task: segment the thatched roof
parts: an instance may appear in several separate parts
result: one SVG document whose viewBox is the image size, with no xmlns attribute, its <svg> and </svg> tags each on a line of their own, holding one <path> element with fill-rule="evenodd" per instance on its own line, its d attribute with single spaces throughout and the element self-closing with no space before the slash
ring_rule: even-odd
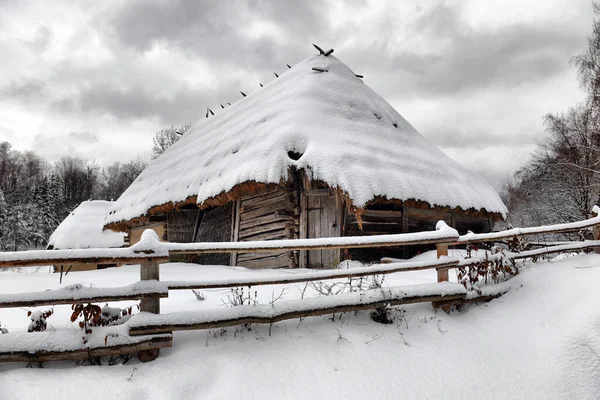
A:
<svg viewBox="0 0 600 400">
<path fill-rule="evenodd" d="M 52 234 L 49 239 L 48 246 L 55 249 L 73 249 L 96 248 L 106 248 L 121 247 L 125 245 L 124 238 L 125 234 L 121 232 L 115 232 L 108 230 L 103 231 L 104 222 L 108 209 L 112 202 L 99 200 L 83 202 L 65 218 Z"/>
<path fill-rule="evenodd" d="M 481 210 L 506 216 L 506 208 L 497 193 L 485 179 L 452 160 L 424 138 L 395 110 L 370 88 L 343 63 L 333 56 L 311 56 L 288 70 L 256 92 L 242 98 L 229 107 L 217 110 L 216 115 L 201 119 L 176 143 L 151 163 L 114 204 L 110 209 L 105 225 L 115 224 L 145 215 L 153 208 L 193 201 L 201 205 L 211 198 L 227 192 L 245 182 L 277 183 L 287 179 L 290 167 L 301 169 L 312 179 L 321 181 L 344 192 L 355 207 L 362 207 L 377 196 L 391 199 L 423 201 L 433 206 Z"/>
</svg>

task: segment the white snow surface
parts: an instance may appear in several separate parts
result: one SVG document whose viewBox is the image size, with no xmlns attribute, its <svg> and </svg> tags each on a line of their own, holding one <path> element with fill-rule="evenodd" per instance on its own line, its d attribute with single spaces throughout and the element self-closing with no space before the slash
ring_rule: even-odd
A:
<svg viewBox="0 0 600 400">
<path fill-rule="evenodd" d="M 304 311 L 328 309 L 341 306 L 350 305 L 372 304 L 377 302 L 397 300 L 412 297 L 466 295 L 467 291 L 463 285 L 450 282 L 407 285 L 374 289 L 340 294 L 333 296 L 323 296 L 291 300 L 284 300 L 272 304 L 254 305 L 243 305 L 224 309 L 219 308 L 163 314 L 158 315 L 144 312 L 134 315 L 127 324 L 131 327 L 138 327 L 168 325 L 189 325 L 207 323 L 221 320 L 251 318 L 274 318 L 288 313 Z"/>
<path fill-rule="evenodd" d="M 146 280 L 137 282 L 126 286 L 105 288 L 91 287 L 86 287 L 79 283 L 70 285 L 54 290 L 5 294 L 0 294 L 0 303 L 21 302 L 28 302 L 32 301 L 47 302 L 51 305 L 53 300 L 75 300 L 103 297 L 114 297 L 131 295 L 158 294 L 168 294 L 168 287 L 165 283 L 154 280 Z"/>
<path fill-rule="evenodd" d="M 112 202 L 100 200 L 93 200 L 89 201 L 84 201 L 73 211 L 67 216 L 50 236 L 48 244 L 52 246 L 56 249 L 71 249 L 123 247 L 125 245 L 124 238 L 126 233 L 107 230 L 103 231 L 104 221 Z"/>
<path fill-rule="evenodd" d="M 84 349 L 92 349 L 100 347 L 121 345 L 137 343 L 150 339 L 152 336 L 143 335 L 133 337 L 129 336 L 129 328 L 125 325 L 114 325 L 116 326 L 98 327 L 92 327 L 92 334 L 84 335 L 82 329 L 74 329 L 54 331 L 48 329 L 43 332 L 21 333 L 10 332 L 9 334 L 0 335 L 0 350 L 4 352 L 23 352 L 34 353 L 41 350 L 50 351 L 72 351 Z M 157 336 L 167 337 L 172 336 L 169 334 L 161 334 Z M 83 342 L 82 336 L 86 336 L 87 342 Z M 49 317 L 48 321 L 49 323 L 53 320 Z"/>
<path fill-rule="evenodd" d="M 287 178 L 289 167 L 304 169 L 311 178 L 323 181 L 346 192 L 355 206 L 362 207 L 376 196 L 405 200 L 412 199 L 425 201 L 432 205 L 481 209 L 506 215 L 507 209 L 494 189 L 484 178 L 452 160 L 424 138 L 391 106 L 358 78 L 350 68 L 333 56 L 311 56 L 288 70 L 256 92 L 223 109 L 216 110 L 216 115 L 201 119 L 177 142 L 150 164 L 110 208 L 105 224 L 128 220 L 146 214 L 151 207 L 172 202 L 178 202 L 196 194 L 199 204 L 244 182 L 277 183 Z M 289 157 L 289 150 L 302 154 L 298 161 Z M 328 70 L 324 72 L 312 71 L 314 67 Z"/>
<path fill-rule="evenodd" d="M 174 332 L 173 348 L 161 349 L 159 359 L 143 364 L 134 359 L 124 365 L 78 366 L 73 362 L 44 362 L 44 368 L 25 368 L 26 363 L 0 363 L 0 398 L 7 400 L 30 398 L 65 399 L 80 397 L 84 390 L 86 400 L 105 399 L 218 399 L 242 398 L 281 399 L 400 399 L 600 399 L 600 311 L 599 307 L 600 255 L 590 254 L 529 264 L 501 290 L 512 287 L 508 293 L 489 303 L 469 306 L 461 312 L 434 312 L 430 304 L 408 305 L 396 314 L 406 316 L 398 323 L 384 325 L 371 321 L 367 312 L 338 314 L 333 322 L 330 316 L 313 317 L 267 325 L 251 325 L 252 330 L 231 327 L 226 330 Z M 272 276 L 280 271 L 249 270 L 244 268 L 170 263 L 161 265 L 161 278 L 169 281 L 231 279 L 243 277 Z M 64 277 L 63 286 L 78 283 L 103 287 L 127 285 L 139 281 L 139 266 L 126 266 L 108 270 L 73 272 Z M 202 290 L 206 300 L 199 302 L 191 291 L 171 291 L 169 298 L 161 300 L 161 313 L 209 310 L 223 306 L 230 290 Z M 0 293 L 6 293 L 60 288 L 57 276 L 52 274 L 23 274 L 4 270 L 0 275 Z M 1 309 L 0 321 L 11 333 L 1 336 L 25 337 L 37 341 L 41 333 L 25 334 L 30 320 L 23 309 Z M 394 273 L 386 275 L 387 285 L 396 286 L 436 282 L 435 270 Z M 257 287 L 259 301 L 265 305 L 285 287 L 282 300 L 300 299 L 304 284 Z M 72 329 L 73 343 L 80 343 L 80 331 L 69 323 L 70 306 L 55 306 L 48 323 L 59 330 Z M 316 297 L 309 285 L 304 297 Z M 135 302 L 121 302 L 113 305 L 123 308 Z M 420 256 L 421 261 L 434 256 L 428 253 Z"/>
</svg>

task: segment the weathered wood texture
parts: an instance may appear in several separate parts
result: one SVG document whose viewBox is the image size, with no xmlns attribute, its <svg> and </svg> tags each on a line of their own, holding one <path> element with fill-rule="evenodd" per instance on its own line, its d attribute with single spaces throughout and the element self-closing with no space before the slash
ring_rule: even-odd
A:
<svg viewBox="0 0 600 400">
<path fill-rule="evenodd" d="M 168 227 L 167 234 L 169 242 L 180 243 L 188 243 L 193 242 L 196 223 L 200 210 L 196 209 L 186 209 L 184 210 L 172 211 L 167 214 L 167 225 Z"/>
<path fill-rule="evenodd" d="M 442 257 L 443 256 L 448 256 L 448 245 L 443 243 L 440 243 L 436 245 L 437 251 L 437 257 L 438 259 Z M 448 269 L 437 269 L 437 278 L 438 282 L 448 281 L 449 279 Z"/>
<path fill-rule="evenodd" d="M 250 195 L 242 196 L 239 202 L 238 214 L 234 220 L 234 230 L 233 235 L 239 242 L 261 240 L 293 239 L 297 237 L 297 217 L 299 209 L 293 192 L 285 187 L 274 187 Z M 251 268 L 278 268 L 287 267 L 294 268 L 297 264 L 293 252 L 280 250 L 261 252 L 241 252 L 236 254 L 235 265 Z"/>
<path fill-rule="evenodd" d="M 188 281 L 162 281 L 172 290 L 195 289 L 211 289 L 250 286 L 272 285 L 279 284 L 288 284 L 332 279 L 353 278 L 376 275 L 381 275 L 399 272 L 417 271 L 422 270 L 456 268 L 459 264 L 458 260 L 444 261 L 446 262 L 416 263 L 380 264 L 386 268 L 377 268 L 377 266 L 365 268 L 357 268 L 344 270 L 336 269 L 318 271 L 319 276 L 312 272 L 276 278 L 246 278 L 225 282 L 204 281 L 198 282 Z"/>
<path fill-rule="evenodd" d="M 233 208 L 233 202 L 210 209 L 205 210 L 198 231 L 195 242 L 227 242 L 231 241 L 231 228 Z M 216 253 L 212 254 L 201 254 L 198 258 L 198 263 L 202 264 L 229 265 L 231 257 L 228 253 Z"/>
<path fill-rule="evenodd" d="M 157 350 L 161 348 L 172 346 L 172 337 L 158 336 L 141 342 L 129 344 L 113 346 L 99 347 L 91 349 L 83 349 L 71 351 L 40 351 L 33 353 L 25 351 L 10 352 L 0 353 L 0 362 L 38 362 L 53 361 L 78 360 L 102 356 L 120 355 L 132 353 Z"/>
<path fill-rule="evenodd" d="M 306 197 L 306 226 L 307 238 L 315 238 L 338 237 L 341 235 L 341 219 L 340 210 L 342 202 L 336 200 L 335 194 L 331 193 L 329 189 L 317 189 L 308 191 L 302 195 Z M 307 266 L 310 268 L 331 268 L 336 266 L 340 261 L 340 249 L 320 249 L 308 251 L 307 256 Z"/>
<path fill-rule="evenodd" d="M 346 216 L 344 223 L 344 236 L 370 236 L 384 234 L 395 234 L 404 232 L 403 225 L 405 221 L 401 207 L 393 207 L 399 209 L 381 210 L 376 210 L 366 209 L 361 217 L 362 223 L 362 231 L 355 216 L 349 213 Z M 378 260 L 383 257 L 400 258 L 404 258 L 404 252 L 403 247 L 394 247 L 396 248 L 362 249 L 348 249 L 349 259 L 368 262 Z"/>
<path fill-rule="evenodd" d="M 0 302 L 0 308 L 29 307 L 35 307 L 49 305 L 76 304 L 79 303 L 104 303 L 108 302 L 132 300 L 156 298 L 167 298 L 169 294 L 161 293 L 153 293 L 149 292 L 149 293 L 131 295 L 109 296 L 103 296 L 75 299 L 77 300 L 70 299 L 40 300 L 20 301 L 4 302 Z"/>
<path fill-rule="evenodd" d="M 147 229 L 151 229 L 155 231 L 161 241 L 167 241 L 168 237 L 167 230 L 167 226 L 166 222 L 154 222 L 141 226 L 131 227 L 129 231 L 129 244 L 130 246 L 140 241 L 142 233 Z"/>
<path fill-rule="evenodd" d="M 153 280 L 160 281 L 160 265 L 157 263 L 145 263 L 140 266 L 140 280 Z M 160 300 L 159 296 L 155 297 L 145 297 L 140 300 L 140 310 L 143 311 L 159 314 L 160 312 Z"/>
<path fill-rule="evenodd" d="M 34 266 L 57 265 L 64 265 L 66 271 L 71 263 L 76 262 L 80 262 L 85 259 L 82 257 L 76 259 L 64 257 L 66 258 L 52 258 L 32 260 L 24 260 L 0 261 L 0 268 L 16 267 L 21 266 Z M 85 260 L 86 261 L 92 264 L 138 264 L 148 260 L 148 256 L 140 255 L 140 257 L 133 257 L 129 258 L 123 257 L 119 258 L 99 257 L 86 257 Z M 152 259 L 157 262 L 168 262 L 170 257 L 153 257 Z M 49 253 L 55 250 L 48 250 Z"/>
</svg>

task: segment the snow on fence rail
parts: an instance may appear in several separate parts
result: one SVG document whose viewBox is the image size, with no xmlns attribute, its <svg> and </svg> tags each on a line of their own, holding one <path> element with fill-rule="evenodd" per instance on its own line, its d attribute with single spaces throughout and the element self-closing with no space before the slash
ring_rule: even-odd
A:
<svg viewBox="0 0 600 400">
<path fill-rule="evenodd" d="M 467 296 L 467 291 L 463 285 L 456 283 L 442 282 L 440 283 L 422 284 L 373 289 L 336 295 L 282 301 L 265 305 L 244 305 L 228 308 L 221 308 L 209 310 L 178 312 L 167 314 L 161 314 L 142 313 L 134 315 L 128 322 L 131 336 L 168 332 L 179 330 L 209 329 L 255 323 L 268 324 L 291 319 L 376 308 L 388 305 L 399 305 L 423 302 L 448 301 L 463 299 Z"/>
<path fill-rule="evenodd" d="M 151 297 L 165 298 L 168 297 L 168 287 L 165 282 L 151 281 L 141 281 L 130 285 L 116 288 L 108 288 L 86 287 L 80 284 L 70 285 L 59 289 L 34 292 L 9 294 L 0 294 L 0 308 L 23 307 L 30 307 L 34 306 L 66 304 L 115 301 L 134 300 Z"/>
</svg>

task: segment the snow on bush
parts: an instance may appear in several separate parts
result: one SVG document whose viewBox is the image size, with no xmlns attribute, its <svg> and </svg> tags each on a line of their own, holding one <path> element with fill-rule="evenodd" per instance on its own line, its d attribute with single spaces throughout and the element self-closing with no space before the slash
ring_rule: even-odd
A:
<svg viewBox="0 0 600 400">
<path fill-rule="evenodd" d="M 41 332 L 45 331 L 47 327 L 47 323 L 46 319 L 53 314 L 53 309 L 43 311 L 28 311 L 27 315 L 32 321 L 28 327 L 28 332 Z"/>
</svg>

